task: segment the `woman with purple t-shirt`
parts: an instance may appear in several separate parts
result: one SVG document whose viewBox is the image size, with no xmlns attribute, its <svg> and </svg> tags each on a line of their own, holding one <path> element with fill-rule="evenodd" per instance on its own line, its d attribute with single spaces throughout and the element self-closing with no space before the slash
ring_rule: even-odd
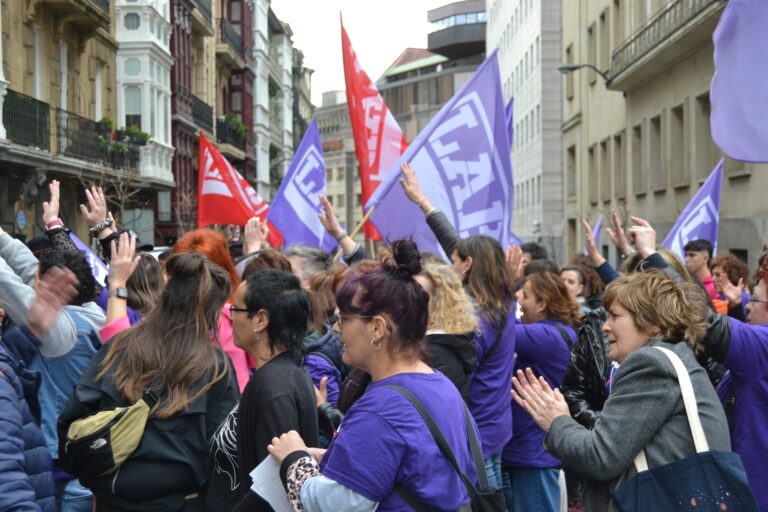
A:
<svg viewBox="0 0 768 512">
<path fill-rule="evenodd" d="M 443 434 L 463 473 L 474 483 L 477 477 L 470 450 L 464 403 L 454 383 L 419 360 L 419 344 L 424 339 L 428 317 L 428 295 L 412 277 L 421 271 L 421 259 L 412 241 L 398 241 L 392 245 L 394 261 L 384 263 L 382 268 L 352 277 L 338 290 L 337 299 L 345 363 L 368 372 L 373 378 L 365 393 L 348 411 L 336 436 L 327 451 L 308 448 L 294 431 L 273 440 L 268 450 L 281 464 L 281 475 L 295 509 L 322 511 L 352 510 L 359 511 L 411 511 L 399 495 L 413 495 L 430 510 L 455 511 L 471 500 L 459 476 L 439 449 L 423 418 L 407 398 L 392 386 L 402 386 L 420 400 Z M 250 510 L 241 503 L 240 511 Z"/>
<path fill-rule="evenodd" d="M 551 387 L 559 387 L 562 383 L 570 361 L 570 349 L 576 338 L 575 328 L 580 324 L 579 305 L 572 297 L 563 281 L 558 275 L 548 272 L 536 272 L 527 276 L 522 287 L 517 293 L 516 298 L 522 310 L 522 324 L 517 325 L 515 336 L 516 342 L 516 354 L 515 369 L 531 368 L 539 375 L 544 377 Z M 505 446 L 502 455 L 504 489 L 508 510 L 516 512 L 534 510 L 541 512 L 555 512 L 559 511 L 560 491 L 558 480 L 560 461 L 548 452 L 544 446 L 545 433 L 521 407 L 512 401 L 511 405 L 514 428 L 512 440 Z"/>
</svg>

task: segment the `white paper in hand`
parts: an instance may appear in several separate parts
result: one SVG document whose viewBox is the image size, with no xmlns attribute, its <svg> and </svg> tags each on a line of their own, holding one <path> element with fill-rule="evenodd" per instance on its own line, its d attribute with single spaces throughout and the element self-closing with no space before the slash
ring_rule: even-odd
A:
<svg viewBox="0 0 768 512">
<path fill-rule="evenodd" d="M 293 509 L 288 500 L 287 494 L 280 478 L 279 472 L 280 468 L 273 456 L 269 455 L 250 473 L 252 483 L 251 490 L 259 495 L 272 506 L 275 512 L 293 512 Z"/>
</svg>

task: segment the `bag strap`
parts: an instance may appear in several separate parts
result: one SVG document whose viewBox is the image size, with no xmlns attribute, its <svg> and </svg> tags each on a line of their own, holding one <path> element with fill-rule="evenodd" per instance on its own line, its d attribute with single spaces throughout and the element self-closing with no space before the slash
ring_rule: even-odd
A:
<svg viewBox="0 0 768 512">
<path fill-rule="evenodd" d="M 671 350 L 661 347 L 653 347 L 662 352 L 667 357 L 674 367 L 681 390 L 682 397 L 692 435 L 695 448 L 697 453 L 703 453 L 709 451 L 709 447 L 698 412 L 698 408 L 695 395 L 689 373 L 681 359 Z M 634 459 L 634 464 L 638 473 L 649 470 L 644 448 L 642 449 Z"/>
<path fill-rule="evenodd" d="M 506 311 L 502 317 L 501 328 L 496 330 L 496 336 L 494 342 L 486 353 L 484 353 L 481 359 L 478 363 L 478 366 L 489 358 L 497 349 L 500 344 L 502 338 L 505 330 L 508 317 Z"/>
<path fill-rule="evenodd" d="M 570 337 L 566 331 L 562 328 L 560 326 L 552 324 L 552 328 L 553 326 L 560 334 L 566 343 L 566 344 L 571 350 L 573 347 L 573 343 Z"/>
<path fill-rule="evenodd" d="M 478 491 L 473 484 L 461 470 L 451 449 L 439 428 L 421 401 L 403 386 L 391 385 L 387 387 L 399 392 L 407 398 L 421 415 L 440 450 L 461 479 L 470 497 L 473 498 L 479 495 Z M 480 486 L 481 492 L 489 488 L 488 480 L 479 445 L 470 416 L 465 405 L 465 419 L 472 455 Z M 415 507 L 411 500 L 416 500 L 422 505 L 418 499 L 412 495 L 403 487 L 399 485 L 394 488 L 398 495 L 418 512 L 422 510 L 430 510 Z"/>
</svg>

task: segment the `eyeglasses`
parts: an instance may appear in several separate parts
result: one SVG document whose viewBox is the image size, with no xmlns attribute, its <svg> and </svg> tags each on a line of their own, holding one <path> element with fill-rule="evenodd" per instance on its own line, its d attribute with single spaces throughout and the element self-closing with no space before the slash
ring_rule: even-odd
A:
<svg viewBox="0 0 768 512">
<path fill-rule="evenodd" d="M 337 313 L 336 318 L 338 323 L 339 329 L 342 329 L 345 321 L 354 318 L 367 319 L 371 319 L 376 316 L 362 315 L 357 315 Z"/>
<path fill-rule="evenodd" d="M 236 312 L 249 312 L 251 311 L 246 308 L 238 308 L 233 304 L 232 303 L 229 307 L 230 317 L 234 317 Z"/>
<path fill-rule="evenodd" d="M 768 304 L 768 301 L 758 300 L 753 298 L 749 298 L 751 299 L 747 302 L 754 303 Z"/>
</svg>

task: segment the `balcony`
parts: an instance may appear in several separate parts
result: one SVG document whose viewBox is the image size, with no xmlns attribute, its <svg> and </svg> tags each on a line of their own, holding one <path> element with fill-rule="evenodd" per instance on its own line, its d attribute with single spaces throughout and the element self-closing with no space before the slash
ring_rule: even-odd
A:
<svg viewBox="0 0 768 512">
<path fill-rule="evenodd" d="M 485 44 L 486 22 L 480 22 L 478 23 L 451 26 L 428 34 L 428 42 L 427 49 L 432 52 L 448 57 L 450 59 L 459 59 L 482 54 L 485 50 Z"/>
<path fill-rule="evenodd" d="M 195 8 L 192 13 L 192 28 L 194 32 L 201 32 L 206 36 L 211 37 L 215 35 L 211 6 L 211 0 L 195 0 Z"/>
<path fill-rule="evenodd" d="M 12 90 L 8 88 L 3 107 L 3 123 L 6 128 L 7 138 L 17 144 L 37 148 L 46 151 L 50 151 L 50 108 L 48 104 Z"/>
<path fill-rule="evenodd" d="M 212 134 L 214 130 L 213 125 L 213 108 L 201 99 L 193 95 L 191 96 L 192 102 L 192 113 L 195 124 L 200 128 L 205 131 Z"/>
<path fill-rule="evenodd" d="M 57 153 L 62 156 L 92 162 L 103 166 L 135 170 L 139 169 L 141 144 L 136 141 L 133 136 L 119 131 L 115 133 L 119 136 L 113 140 L 113 134 L 111 128 L 101 123 L 62 109 L 56 109 L 57 131 Z"/>
<path fill-rule="evenodd" d="M 217 140 L 220 145 L 219 149 L 224 154 L 235 160 L 244 160 L 246 156 L 244 149 L 245 134 L 239 132 L 239 128 L 233 118 L 229 117 L 219 117 L 217 121 L 217 128 L 216 132 Z"/>
<path fill-rule="evenodd" d="M 726 0 L 672 0 L 633 34 L 613 53 L 610 74 L 609 89 L 627 92 L 632 90 L 657 74 L 661 73 L 682 58 L 706 45 L 711 45 L 711 38 L 718 21 L 720 13 L 726 4 Z"/>
<path fill-rule="evenodd" d="M 28 11 L 33 8 L 35 4 L 43 5 L 55 14 L 60 16 L 60 19 L 65 19 L 81 29 L 90 30 L 94 31 L 99 28 L 104 27 L 108 28 L 111 22 L 110 11 L 110 0 L 33 0 L 28 8 Z"/>
<path fill-rule="evenodd" d="M 219 26 L 219 37 L 216 46 L 216 53 L 218 58 L 228 67 L 235 69 L 241 69 L 245 67 L 243 45 L 243 41 L 241 36 L 229 22 L 225 18 L 221 18 Z"/>
</svg>

